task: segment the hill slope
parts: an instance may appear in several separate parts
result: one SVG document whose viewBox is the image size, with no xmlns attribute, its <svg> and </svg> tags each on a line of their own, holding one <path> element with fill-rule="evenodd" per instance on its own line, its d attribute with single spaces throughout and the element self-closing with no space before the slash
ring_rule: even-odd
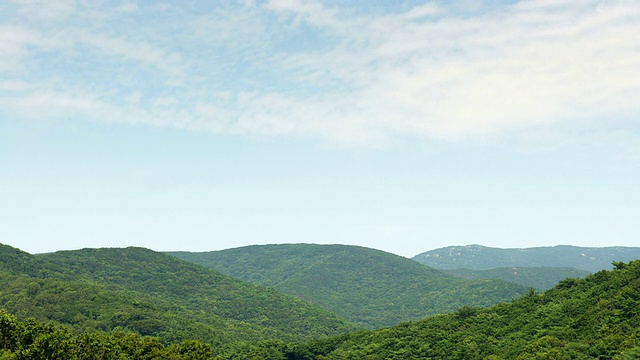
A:
<svg viewBox="0 0 640 360">
<path fill-rule="evenodd" d="M 457 276 L 469 279 L 497 279 L 506 281 L 540 290 L 545 290 L 554 287 L 558 282 L 567 278 L 581 278 L 591 273 L 573 268 L 539 267 L 535 268 L 527 267 L 507 267 L 484 270 L 475 270 L 463 269 L 443 270 L 447 273 Z"/>
<path fill-rule="evenodd" d="M 478 245 L 469 245 L 467 246 L 454 246 L 437 249 L 418 254 L 412 259 L 437 269 L 457 269 L 464 268 L 474 270 L 484 270 L 502 267 L 569 267 L 590 272 L 595 272 L 605 269 L 611 269 L 611 261 L 628 261 L 640 259 L 640 247 L 608 247 L 600 248 L 567 246 L 541 247 L 514 249 L 506 249 L 486 247 Z"/>
<path fill-rule="evenodd" d="M 502 303 L 486 309 L 464 307 L 451 314 L 435 316 L 417 322 L 400 324 L 386 329 L 350 333 L 329 339 L 300 345 L 267 345 L 257 349 L 247 349 L 243 356 L 250 357 L 252 353 L 279 353 L 270 358 L 276 359 L 280 355 L 290 359 L 520 359 L 640 359 L 640 260 L 626 264 L 618 262 L 616 270 L 599 272 L 582 279 L 567 279 L 542 294 L 530 293 L 510 303 Z"/>
<path fill-rule="evenodd" d="M 369 328 L 375 328 L 392 325 L 402 321 L 419 319 L 431 314 L 449 312 L 463 305 L 484 306 L 507 300 L 526 292 L 527 288 L 496 280 L 467 280 L 452 276 L 419 264 L 409 259 L 377 250 L 354 246 L 338 245 L 287 244 L 283 245 L 258 245 L 220 251 L 201 253 L 174 252 L 170 254 L 244 280 L 274 288 L 320 305 L 348 320 Z"/>
<path fill-rule="evenodd" d="M 129 329 L 144 335 L 158 336 L 164 342 L 180 341 L 190 338 L 208 342 L 215 346 L 221 346 L 237 341 L 254 341 L 268 339 L 285 339 L 289 341 L 321 337 L 344 332 L 356 328 L 331 313 L 311 304 L 273 290 L 243 282 L 167 255 L 140 248 L 112 249 L 87 249 L 38 255 L 33 255 L 2 245 L 0 249 L 0 306 L 22 318 L 32 316 L 42 320 L 52 320 L 72 326 L 78 330 L 96 330 L 109 331 L 115 328 Z"/>
</svg>

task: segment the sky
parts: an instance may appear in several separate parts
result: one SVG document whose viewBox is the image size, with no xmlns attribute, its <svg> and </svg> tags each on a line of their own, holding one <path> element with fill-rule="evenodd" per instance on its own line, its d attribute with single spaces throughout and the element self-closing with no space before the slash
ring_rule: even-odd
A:
<svg viewBox="0 0 640 360">
<path fill-rule="evenodd" d="M 580 246 L 640 246 L 640 2 L 619 0 L 423 1 L 246 0 L 242 1 L 79 1 L 1 0 L 0 5 L 0 242 L 34 253 L 90 247 L 142 246 L 156 250 L 212 251 L 254 244 L 292 243 L 349 244 L 374 248 L 409 257 L 439 247 L 470 244 L 514 248 L 565 244 Z"/>
</svg>

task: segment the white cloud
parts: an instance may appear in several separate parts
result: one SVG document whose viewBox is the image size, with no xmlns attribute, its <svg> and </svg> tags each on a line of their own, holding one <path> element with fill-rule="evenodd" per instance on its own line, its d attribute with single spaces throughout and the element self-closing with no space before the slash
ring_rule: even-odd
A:
<svg viewBox="0 0 640 360">
<path fill-rule="evenodd" d="M 74 42 L 74 41 L 87 47 L 96 49 L 102 52 L 101 56 L 113 56 L 133 61 L 140 64 L 150 65 L 155 67 L 164 73 L 174 76 L 182 75 L 185 69 L 185 65 L 180 54 L 168 51 L 147 42 L 137 41 L 121 37 L 98 33 L 73 32 L 69 37 L 69 41 Z"/>
<path fill-rule="evenodd" d="M 629 2 L 599 2 L 567 3 L 528 1 L 515 6 L 471 18 L 444 17 L 435 21 L 407 22 L 405 14 L 368 19 L 366 27 L 353 36 L 344 33 L 344 43 L 356 45 L 324 54 L 301 55 L 290 61 L 300 71 L 310 74 L 328 74 L 346 85 L 358 85 L 350 95 L 354 111 L 363 102 L 377 114 L 364 125 L 373 127 L 383 124 L 393 131 L 421 133 L 430 136 L 458 137 L 470 134 L 494 133 L 516 127 L 619 114 L 640 110 L 636 99 L 640 94 L 640 38 L 639 5 Z"/>
<path fill-rule="evenodd" d="M 305 21 L 313 25 L 320 26 L 335 26 L 339 24 L 336 18 L 337 10 L 326 8 L 321 1 L 315 0 L 270 0 L 265 4 L 265 8 L 273 11 L 292 14 L 302 21 Z"/>
<path fill-rule="evenodd" d="M 37 42 L 37 36 L 33 32 L 26 29 L 14 26 L 0 26 L 0 73 L 20 72 L 25 70 L 25 67 L 22 62 L 28 53 L 27 47 Z"/>
<path fill-rule="evenodd" d="M 434 3 L 429 3 L 417 6 L 413 8 L 403 15 L 409 19 L 419 19 L 427 17 L 431 17 L 439 15 L 442 15 L 444 11 L 439 6 Z"/>
<path fill-rule="evenodd" d="M 112 11 L 133 18 L 137 28 L 58 26 L 51 31 L 33 27 L 0 26 L 0 70 L 26 73 L 35 69 L 53 78 L 66 77 L 61 73 L 49 73 L 28 61 L 46 52 L 65 58 L 74 56 L 73 51 L 94 51 L 90 55 L 113 80 L 113 84 L 78 83 L 78 79 L 59 82 L 57 86 L 35 86 L 50 79 L 13 79 L 44 91 L 20 93 L 6 83 L 3 102 L 57 109 L 59 113 L 73 109 L 98 120 L 142 122 L 154 125 L 204 129 L 217 132 L 320 136 L 345 143 L 377 141 L 395 133 L 452 139 L 470 136 L 492 135 L 549 124 L 598 120 L 640 112 L 640 5 L 632 1 L 524 1 L 462 16 L 428 2 L 404 12 L 384 15 L 357 14 L 356 10 L 325 6 L 321 1 L 271 0 L 259 6 L 249 0 L 240 7 L 219 7 L 203 15 L 179 13 L 173 8 L 167 22 L 168 28 L 185 30 L 177 35 L 144 21 L 144 7 L 126 6 Z M 58 20 L 74 12 L 70 1 L 57 12 Z M 304 42 L 299 48 L 282 46 L 289 38 Z M 132 73 L 129 65 L 150 68 L 144 75 Z M 134 76 L 125 87 L 116 79 Z M 176 93 L 170 89 L 180 84 L 185 91 Z M 153 15 L 169 15 L 160 8 Z M 331 37 L 319 47 L 313 44 Z M 115 112 L 119 119 L 110 120 Z"/>
<path fill-rule="evenodd" d="M 76 0 L 58 0 L 54 1 L 40 0 L 23 1 L 17 0 L 12 1 L 19 6 L 19 12 L 31 21 L 38 22 L 58 22 L 66 20 L 75 14 L 78 3 Z"/>
<path fill-rule="evenodd" d="M 127 2 L 121 4 L 115 8 L 115 11 L 124 12 L 135 12 L 139 9 L 136 3 L 134 2 L 125 3 Z"/>
</svg>

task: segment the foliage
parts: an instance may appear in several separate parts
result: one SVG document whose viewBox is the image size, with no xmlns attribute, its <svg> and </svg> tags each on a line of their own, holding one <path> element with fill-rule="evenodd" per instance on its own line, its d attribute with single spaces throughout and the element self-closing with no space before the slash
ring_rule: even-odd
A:
<svg viewBox="0 0 640 360">
<path fill-rule="evenodd" d="M 110 333 L 84 332 L 75 336 L 64 327 L 50 323 L 43 323 L 33 319 L 20 320 L 3 310 L 0 310 L 0 359 L 66 360 L 95 359 L 144 359 L 195 360 L 214 359 L 211 347 L 207 344 L 191 340 L 166 346 L 156 339 L 149 337 L 143 337 L 132 333 L 114 332 Z"/>
<path fill-rule="evenodd" d="M 602 248 L 567 246 L 540 247 L 517 249 L 507 249 L 486 247 L 478 245 L 469 245 L 467 246 L 454 246 L 437 249 L 418 254 L 412 259 L 437 269 L 458 269 L 485 270 L 503 267 L 569 267 L 593 273 L 602 270 L 612 269 L 612 261 L 629 261 L 640 258 L 640 247 L 606 247 Z"/>
<path fill-rule="evenodd" d="M 312 340 L 286 340 L 288 334 L 274 325 L 262 327 L 246 315 L 246 321 L 218 316 L 218 324 L 200 329 L 228 334 L 221 337 L 212 336 L 218 343 L 211 345 L 195 337 L 190 340 L 191 316 L 204 318 L 202 326 L 207 326 L 207 311 L 180 298 L 179 293 L 168 294 L 173 288 L 161 286 L 162 271 L 175 271 L 174 275 L 166 276 L 165 281 L 177 280 L 181 275 L 188 281 L 196 281 L 183 270 L 190 269 L 208 285 L 235 292 L 229 299 L 240 294 L 262 299 L 261 295 L 235 289 L 225 282 L 237 282 L 222 275 L 143 249 L 105 249 L 42 255 L 36 257 L 0 247 L 0 267 L 1 299 L 4 306 L 16 307 L 20 313 L 16 316 L 0 309 L 0 359 L 262 359 L 285 360 L 340 359 L 637 359 L 640 354 L 640 261 L 616 262 L 614 270 L 597 272 L 582 279 L 570 278 L 560 281 L 553 289 L 540 293 L 531 289 L 522 297 L 487 308 L 466 305 L 449 314 L 442 314 L 377 330 L 360 330 Z M 153 331 L 163 334 L 163 329 L 183 328 L 182 339 L 144 336 L 134 326 L 140 320 Z M 311 333 L 318 314 L 292 311 L 302 319 L 286 318 L 297 332 L 305 323 Z M 207 296 L 215 296 L 214 290 L 196 290 L 184 284 L 176 286 L 197 304 Z M 263 297 L 272 297 L 270 306 L 276 306 L 290 298 L 269 289 Z M 23 315 L 29 311 L 67 325 L 44 322 Z M 246 288 L 259 293 L 261 288 L 244 284 Z M 230 309 L 223 309 L 219 314 L 234 314 Z M 115 321 L 120 321 L 123 326 L 112 329 Z M 220 280 L 208 283 L 207 275 Z M 264 336 L 265 332 L 285 338 Z M 261 309 L 256 316 L 267 316 Z M 95 269 L 88 265 L 92 261 L 96 262 Z"/>
<path fill-rule="evenodd" d="M 636 260 L 610 271 L 602 271 L 582 279 L 568 279 L 561 282 L 554 288 L 540 294 L 532 290 L 527 294 L 509 303 L 503 303 L 485 309 L 464 307 L 451 314 L 434 316 L 417 322 L 403 323 L 393 327 L 372 331 L 361 331 L 288 347 L 279 347 L 281 353 L 289 359 L 527 359 L 637 359 L 640 352 L 640 260 Z"/>
<path fill-rule="evenodd" d="M 419 264 L 409 259 L 377 250 L 354 246 L 335 245 L 288 244 L 251 246 L 220 251 L 200 253 L 174 252 L 169 254 L 241 279 L 273 288 L 319 305 L 354 323 L 370 329 L 393 325 L 403 321 L 416 320 L 429 315 L 450 312 L 463 305 L 476 306 L 486 306 L 511 299 L 526 292 L 528 288 L 497 280 L 468 280 L 455 277 Z"/>
<path fill-rule="evenodd" d="M 506 281 L 541 290 L 546 290 L 552 288 L 560 281 L 567 278 L 577 278 L 587 276 L 589 272 L 572 268 L 554 267 L 538 267 L 534 268 L 530 267 L 504 267 L 485 270 L 473 270 L 465 269 L 443 270 L 447 273 L 460 277 L 470 279 L 496 279 Z"/>
</svg>

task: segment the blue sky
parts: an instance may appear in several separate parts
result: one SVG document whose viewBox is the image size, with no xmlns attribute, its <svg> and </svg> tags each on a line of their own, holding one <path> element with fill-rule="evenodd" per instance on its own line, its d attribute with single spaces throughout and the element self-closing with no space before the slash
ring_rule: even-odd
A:
<svg viewBox="0 0 640 360">
<path fill-rule="evenodd" d="M 305 1 L 301 0 L 237 1 L 59 1 L 0 1 L 0 241 L 33 253 L 87 247 L 143 246 L 157 250 L 208 251 L 253 244 L 304 242 L 357 244 L 408 256 L 443 246 L 473 244 L 502 247 L 524 247 L 569 244 L 584 246 L 639 246 L 640 235 L 640 4 L 635 1 L 460 1 L 456 3 L 432 1 Z"/>
</svg>

